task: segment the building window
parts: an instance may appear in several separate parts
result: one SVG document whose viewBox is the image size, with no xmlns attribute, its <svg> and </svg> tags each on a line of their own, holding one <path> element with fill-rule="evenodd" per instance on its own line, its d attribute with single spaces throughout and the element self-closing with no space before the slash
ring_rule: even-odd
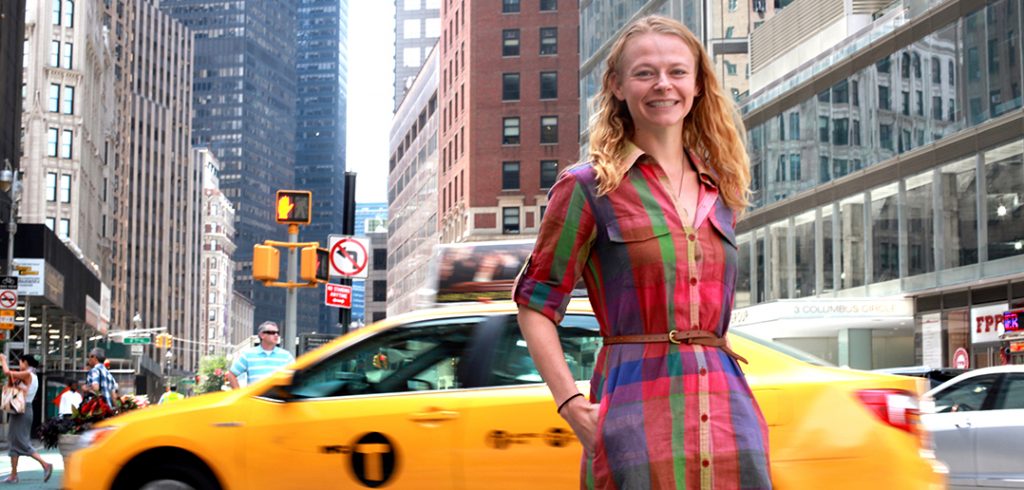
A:
<svg viewBox="0 0 1024 490">
<path fill-rule="evenodd" d="M 795 111 L 790 114 L 789 121 L 790 129 L 790 140 L 800 140 L 800 113 Z"/>
<path fill-rule="evenodd" d="M 555 184 L 558 173 L 557 160 L 542 160 L 540 163 L 540 189 L 549 189 Z"/>
<path fill-rule="evenodd" d="M 71 159 L 72 157 L 72 151 L 73 131 L 64 129 L 61 134 L 60 149 L 60 158 Z"/>
<path fill-rule="evenodd" d="M 520 121 L 519 117 L 507 117 L 503 119 L 503 137 L 502 144 L 507 145 L 516 145 L 520 144 Z"/>
<path fill-rule="evenodd" d="M 46 201 L 51 202 L 56 202 L 57 196 L 57 184 L 58 174 L 54 172 L 47 172 L 46 177 L 46 189 Z"/>
<path fill-rule="evenodd" d="M 889 150 L 893 150 L 892 131 L 892 125 L 884 124 L 880 124 L 879 129 L 879 136 L 880 146 L 885 149 Z"/>
<path fill-rule="evenodd" d="M 553 144 L 558 143 L 558 116 L 541 116 L 541 123 L 540 144 Z"/>
<path fill-rule="evenodd" d="M 832 144 L 839 146 L 845 146 L 849 144 L 849 137 L 848 118 L 837 118 L 833 120 L 833 135 Z"/>
<path fill-rule="evenodd" d="M 503 0 L 502 5 L 502 13 L 516 13 L 520 12 L 520 0 Z"/>
<path fill-rule="evenodd" d="M 383 302 L 387 300 L 387 284 L 385 280 L 374 280 L 372 285 L 373 289 L 372 297 L 372 301 L 377 302 Z"/>
<path fill-rule="evenodd" d="M 901 110 L 902 114 L 906 115 L 910 115 L 910 95 L 909 91 L 901 91 Z"/>
<path fill-rule="evenodd" d="M 891 105 L 890 90 L 888 86 L 878 85 L 879 103 L 879 108 L 883 110 L 891 110 Z"/>
<path fill-rule="evenodd" d="M 502 207 L 502 230 L 503 234 L 519 234 L 520 230 L 520 211 L 518 207 Z"/>
<path fill-rule="evenodd" d="M 859 107 L 859 82 L 855 80 L 850 80 L 850 93 L 853 107 Z"/>
<path fill-rule="evenodd" d="M 63 57 L 63 61 L 62 66 L 67 69 L 73 69 L 73 43 L 64 43 L 64 47 L 62 55 Z"/>
<path fill-rule="evenodd" d="M 792 180 L 797 181 L 801 180 L 801 158 L 800 154 L 790 154 L 790 171 L 789 178 Z"/>
<path fill-rule="evenodd" d="M 502 76 L 502 101 L 514 101 L 520 99 L 520 73 L 504 73 Z"/>
<path fill-rule="evenodd" d="M 60 174 L 60 203 L 71 203 L 71 175 L 67 174 Z"/>
<path fill-rule="evenodd" d="M 557 10 L 557 0 L 540 0 L 540 6 L 539 11 L 553 11 Z"/>
<path fill-rule="evenodd" d="M 65 86 L 63 92 L 64 97 L 63 100 L 63 113 L 69 115 L 74 113 L 74 107 L 75 87 L 71 86 Z"/>
<path fill-rule="evenodd" d="M 728 0 L 728 11 L 730 12 L 734 12 L 737 10 L 737 6 L 738 0 Z"/>
<path fill-rule="evenodd" d="M 783 142 L 786 138 L 785 125 L 784 115 L 780 114 L 776 118 L 778 126 L 778 140 Z"/>
<path fill-rule="evenodd" d="M 540 99 L 557 99 L 558 95 L 558 81 L 557 72 L 552 71 L 550 72 L 540 72 Z"/>
<path fill-rule="evenodd" d="M 935 56 L 931 56 L 931 60 L 932 82 L 936 84 L 941 84 L 941 62 L 939 58 Z"/>
<path fill-rule="evenodd" d="M 520 188 L 520 162 L 516 161 L 502 162 L 502 190 L 516 190 Z"/>
<path fill-rule="evenodd" d="M 909 53 L 904 52 L 901 56 L 901 78 L 910 78 L 910 57 Z"/>
<path fill-rule="evenodd" d="M 557 54 L 557 28 L 551 27 L 547 28 L 540 28 L 540 46 L 539 55 L 552 55 Z"/>
<path fill-rule="evenodd" d="M 62 0 L 52 0 L 52 25 L 61 25 L 61 14 Z M 53 228 L 51 225 L 51 229 Z"/>
<path fill-rule="evenodd" d="M 75 4 L 73 0 L 65 0 L 63 9 L 64 25 L 66 27 L 73 27 L 74 25 L 73 19 L 74 19 Z"/>
<path fill-rule="evenodd" d="M 920 55 L 915 51 L 912 56 L 913 61 L 912 62 L 914 73 L 914 78 L 918 79 L 922 78 L 922 68 L 921 59 Z"/>
<path fill-rule="evenodd" d="M 736 64 L 731 63 L 728 61 L 724 61 L 723 59 L 723 62 L 725 66 L 727 75 L 735 76 L 737 73 L 737 68 Z"/>
<path fill-rule="evenodd" d="M 59 130 L 56 128 L 49 128 L 47 134 L 47 156 L 54 157 L 58 157 L 58 148 Z"/>
<path fill-rule="evenodd" d="M 387 266 L 387 250 L 380 248 L 373 248 L 373 268 L 376 270 L 386 270 Z"/>
<path fill-rule="evenodd" d="M 61 43 L 58 41 L 51 41 L 50 66 L 56 67 L 60 67 L 60 49 Z"/>
<path fill-rule="evenodd" d="M 56 224 L 56 219 L 52 217 L 46 217 L 45 220 L 45 224 L 51 231 L 55 230 Z"/>
<path fill-rule="evenodd" d="M 66 218 L 61 218 L 59 222 L 60 224 L 59 228 L 57 231 L 57 233 L 60 237 L 67 238 L 70 236 L 70 220 Z"/>
<path fill-rule="evenodd" d="M 733 37 L 735 28 L 734 26 L 728 26 L 726 29 L 725 33 L 725 37 L 726 39 L 730 39 Z"/>
<path fill-rule="evenodd" d="M 855 146 L 861 146 L 861 135 L 860 120 L 851 120 L 851 144 Z"/>
<path fill-rule="evenodd" d="M 776 182 L 784 182 L 786 179 L 786 169 L 787 159 L 786 155 L 782 154 L 783 155 L 779 155 L 775 174 L 775 178 Z"/>
<path fill-rule="evenodd" d="M 48 111 L 53 113 L 59 112 L 60 90 L 60 85 L 52 83 L 50 85 L 48 101 Z"/>
<path fill-rule="evenodd" d="M 829 118 L 826 116 L 819 116 L 819 141 L 825 143 L 829 143 Z"/>
<path fill-rule="evenodd" d="M 954 86 L 954 61 L 950 60 L 947 65 L 948 79 L 948 85 L 952 86 L 953 84 Z"/>
<path fill-rule="evenodd" d="M 878 73 L 890 73 L 891 69 L 891 63 L 888 56 L 876 62 L 876 69 Z"/>
<path fill-rule="evenodd" d="M 519 56 L 520 48 L 520 33 L 519 29 L 504 29 L 502 33 L 503 44 L 502 49 L 502 56 Z"/>
</svg>

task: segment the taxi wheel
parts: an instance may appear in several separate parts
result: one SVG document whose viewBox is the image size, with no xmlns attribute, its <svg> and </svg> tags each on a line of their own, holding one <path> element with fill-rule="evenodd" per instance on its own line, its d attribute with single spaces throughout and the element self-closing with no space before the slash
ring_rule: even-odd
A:
<svg viewBox="0 0 1024 490">
<path fill-rule="evenodd" d="M 141 455 L 129 462 L 118 476 L 111 488 L 116 489 L 179 490 L 217 490 L 221 488 L 216 478 L 202 461 L 190 453 L 183 451 L 166 448 Z"/>
</svg>

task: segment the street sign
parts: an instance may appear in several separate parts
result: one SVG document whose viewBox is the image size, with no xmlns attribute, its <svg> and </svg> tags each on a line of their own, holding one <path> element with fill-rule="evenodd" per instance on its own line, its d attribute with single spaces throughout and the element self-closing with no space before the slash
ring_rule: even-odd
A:
<svg viewBox="0 0 1024 490">
<path fill-rule="evenodd" d="M 6 290 L 0 290 L 0 308 L 5 309 L 14 309 L 18 302 L 18 298 L 16 289 L 14 290 L 4 289 Z"/>
<path fill-rule="evenodd" d="M 123 344 L 150 344 L 152 341 L 151 337 L 147 336 L 142 337 L 127 337 L 123 338 Z"/>
<path fill-rule="evenodd" d="M 17 290 L 18 286 L 18 276 L 0 276 L 0 290 Z"/>
<path fill-rule="evenodd" d="M 142 355 L 144 352 L 144 346 L 141 344 L 133 344 L 129 347 L 131 347 L 130 351 L 131 355 Z"/>
<path fill-rule="evenodd" d="M 368 278 L 368 265 L 370 245 L 368 239 L 348 236 L 330 235 L 330 250 L 329 254 L 331 267 L 330 268 L 331 277 Z"/>
<path fill-rule="evenodd" d="M 328 283 L 327 282 L 325 290 L 325 305 L 330 306 L 350 309 L 352 301 L 352 287 L 350 286 Z"/>
<path fill-rule="evenodd" d="M 14 317 L 14 311 L 10 310 L 0 310 L 0 330 L 13 330 L 15 322 Z"/>
<path fill-rule="evenodd" d="M 970 366 L 969 357 L 967 350 L 960 346 L 954 353 L 953 358 L 952 367 L 959 369 L 969 369 Z"/>
</svg>

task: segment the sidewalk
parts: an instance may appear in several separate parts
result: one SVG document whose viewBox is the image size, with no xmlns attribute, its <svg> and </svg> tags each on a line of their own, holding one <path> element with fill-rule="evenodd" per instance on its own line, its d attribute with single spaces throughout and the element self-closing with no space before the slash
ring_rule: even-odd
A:
<svg viewBox="0 0 1024 490">
<path fill-rule="evenodd" d="M 39 463 L 30 457 L 24 456 L 19 458 L 19 470 L 18 475 L 20 484 L 16 485 L 6 485 L 0 484 L 0 488 L 25 489 L 49 489 L 53 490 L 60 489 L 63 475 L 63 459 L 56 449 L 44 450 L 40 441 L 33 439 L 33 445 L 44 459 L 55 467 L 49 482 L 43 483 L 43 470 Z M 11 467 L 10 458 L 7 454 L 7 444 L 4 440 L 0 445 L 0 481 L 9 475 Z"/>
</svg>

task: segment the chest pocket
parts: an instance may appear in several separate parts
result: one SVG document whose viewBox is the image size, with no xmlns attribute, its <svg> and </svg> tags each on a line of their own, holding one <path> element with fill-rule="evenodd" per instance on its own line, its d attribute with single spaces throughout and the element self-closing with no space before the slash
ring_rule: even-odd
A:
<svg viewBox="0 0 1024 490">
<path fill-rule="evenodd" d="M 720 201 L 716 206 L 715 212 L 708 217 L 713 226 L 718 232 L 734 249 L 738 248 L 735 234 L 735 230 L 732 224 L 733 214 L 731 210 Z"/>
<path fill-rule="evenodd" d="M 610 223 L 604 227 L 610 244 L 601 251 L 601 263 L 606 282 L 628 288 L 636 286 L 647 287 L 662 283 L 664 279 L 664 264 L 663 251 L 665 239 L 670 239 L 671 233 L 667 227 L 661 226 L 652 227 L 646 214 L 641 216 L 619 218 L 616 223 Z"/>
</svg>

